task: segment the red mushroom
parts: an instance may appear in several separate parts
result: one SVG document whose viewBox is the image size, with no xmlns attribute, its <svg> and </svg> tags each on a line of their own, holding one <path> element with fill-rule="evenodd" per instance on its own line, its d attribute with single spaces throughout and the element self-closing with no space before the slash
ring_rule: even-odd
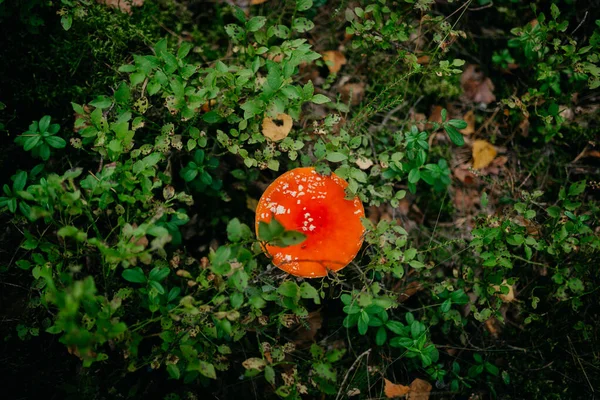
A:
<svg viewBox="0 0 600 400">
<path fill-rule="evenodd" d="M 256 226 L 257 236 L 260 222 L 269 223 L 273 217 L 283 225 L 285 229 L 298 231 L 306 235 L 306 239 L 299 244 L 286 247 L 280 247 L 269 244 L 265 244 L 265 250 L 272 258 L 276 266 L 292 275 L 309 278 L 326 276 L 330 271 L 335 272 L 340 270 L 350 263 L 359 251 L 363 241 L 364 228 L 361 222 L 364 212 L 363 204 L 357 197 L 352 200 L 345 200 L 345 189 L 349 183 L 333 173 L 329 176 L 319 175 L 313 167 L 305 167 L 289 171 L 280 176 L 266 189 L 258 203 L 256 211 Z"/>
</svg>

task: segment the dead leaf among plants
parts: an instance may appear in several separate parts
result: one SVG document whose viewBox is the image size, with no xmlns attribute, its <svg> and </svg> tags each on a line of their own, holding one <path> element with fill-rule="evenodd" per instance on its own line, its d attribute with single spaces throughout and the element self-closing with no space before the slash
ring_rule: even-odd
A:
<svg viewBox="0 0 600 400">
<path fill-rule="evenodd" d="M 467 124 L 467 127 L 459 131 L 464 135 L 470 135 L 474 133 L 475 131 L 475 115 L 473 111 L 474 110 L 471 110 L 464 114 L 463 119 Z"/>
<path fill-rule="evenodd" d="M 323 59 L 329 69 L 330 73 L 338 73 L 341 69 L 347 62 L 346 57 L 338 50 L 330 50 L 322 53 Z"/>
<path fill-rule="evenodd" d="M 340 90 L 341 98 L 342 102 L 347 103 L 354 106 L 360 104 L 364 97 L 365 83 L 347 83 L 340 87 L 339 92 Z"/>
<path fill-rule="evenodd" d="M 361 157 L 356 160 L 356 164 L 360 169 L 365 170 L 369 168 L 374 164 L 373 161 L 365 157 Z"/>
<path fill-rule="evenodd" d="M 307 322 L 308 328 L 303 324 L 298 327 L 295 331 L 294 342 L 297 346 L 313 342 L 318 331 L 322 326 L 322 314 L 318 311 L 314 311 L 309 313 L 307 317 L 303 322 Z"/>
<path fill-rule="evenodd" d="M 262 132 L 265 137 L 273 141 L 278 141 L 282 140 L 287 137 L 292 127 L 293 123 L 292 119 L 289 115 L 282 113 L 283 114 L 278 114 L 276 118 L 272 119 L 268 117 L 264 117 L 262 124 Z"/>
<path fill-rule="evenodd" d="M 465 69 L 461 76 L 461 86 L 467 99 L 476 103 L 481 103 L 488 104 L 496 100 L 494 93 L 493 95 L 494 86 L 490 78 L 486 77 L 485 76 L 482 71 L 480 71 L 476 65 L 470 64 Z"/>
<path fill-rule="evenodd" d="M 428 400 L 432 389 L 432 385 L 428 382 L 424 380 L 416 378 L 410 385 L 410 391 L 408 395 L 408 400 Z"/>
<path fill-rule="evenodd" d="M 113 8 L 118 9 L 122 12 L 129 14 L 132 14 L 132 7 L 140 7 L 144 4 L 144 0 L 97 0 L 97 3 L 106 5 Z"/>
<path fill-rule="evenodd" d="M 400 397 L 404 396 L 409 393 L 410 389 L 409 386 L 399 384 L 395 384 L 388 380 L 384 378 L 385 385 L 384 388 L 384 392 L 387 398 L 393 398 Z"/>
<path fill-rule="evenodd" d="M 484 140 L 474 140 L 472 149 L 473 163 L 473 168 L 478 170 L 485 168 L 490 165 L 495 158 L 497 154 L 496 148 L 491 144 Z"/>
<path fill-rule="evenodd" d="M 431 392 L 432 386 L 429 382 L 418 378 L 413 381 L 409 386 L 399 384 L 395 384 L 384 378 L 385 383 L 384 392 L 387 398 L 396 398 L 406 396 L 410 400 L 428 400 Z"/>
</svg>

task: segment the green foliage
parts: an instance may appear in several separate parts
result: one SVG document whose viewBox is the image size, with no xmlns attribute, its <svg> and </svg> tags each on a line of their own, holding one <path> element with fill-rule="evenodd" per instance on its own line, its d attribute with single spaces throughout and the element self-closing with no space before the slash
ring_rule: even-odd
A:
<svg viewBox="0 0 600 400">
<path fill-rule="evenodd" d="M 245 10 L 218 3 L 207 12 L 212 26 L 186 34 L 175 3 L 166 11 L 150 0 L 130 17 L 88 1 L 64 1 L 51 4 L 29 1 L 8 11 L 19 12 L 30 27 L 56 23 L 61 33 L 52 39 L 68 57 L 61 66 L 75 64 L 73 44 L 95 49 L 92 62 L 110 67 L 89 77 L 89 88 L 83 91 L 66 84 L 61 95 L 42 90 L 31 102 L 59 102 L 67 92 L 73 103 L 52 104 L 57 113 L 34 107 L 35 113 L 51 113 L 64 129 L 46 115 L 13 140 L 26 151 L 5 162 L 8 173 L 0 202 L 9 234 L 1 236 L 15 252 L 0 270 L 29 289 L 25 316 L 9 329 L 22 341 L 54 335 L 84 367 L 82 376 L 105 370 L 107 379 L 131 379 L 128 397 L 141 396 L 137 383 L 145 369 L 158 370 L 153 379 L 177 380 L 178 391 L 219 390 L 255 385 L 270 396 L 289 398 L 346 396 L 353 387 L 370 396 L 373 382 L 402 365 L 402 376 L 427 378 L 441 390 L 457 393 L 502 392 L 516 377 L 515 366 L 496 356 L 506 342 L 493 340 L 490 323 L 542 331 L 553 308 L 584 313 L 596 290 L 598 275 L 592 265 L 600 249 L 597 227 L 600 212 L 591 195 L 595 184 L 586 178 L 539 177 L 535 167 L 519 187 L 511 177 L 476 170 L 486 188 L 475 211 L 460 224 L 447 198 L 463 187 L 452 178 L 473 138 L 490 134 L 492 142 L 508 146 L 516 157 L 528 143 L 524 138 L 504 137 L 504 131 L 531 116 L 532 141 L 560 139 L 573 131 L 562 107 L 575 90 L 597 87 L 598 28 L 582 43 L 571 38 L 559 7 L 550 4 L 551 21 L 534 9 L 538 24 L 513 23 L 508 48 L 490 49 L 489 66 L 503 70 L 516 63 L 531 71 L 530 84 L 521 96 L 498 84 L 497 95 L 503 97 L 496 111 L 469 104 L 476 112 L 489 111 L 475 136 L 464 135 L 463 109 L 455 103 L 462 89 L 459 80 L 469 47 L 453 48 L 453 43 L 467 35 L 459 23 L 471 9 L 469 4 L 439 6 L 430 1 L 405 2 L 363 1 L 329 15 L 332 5 L 322 1 L 300 0 Z M 363 222 L 365 245 L 352 265 L 322 280 L 298 280 L 272 267 L 262 248 L 301 245 L 307 236 L 273 219 L 258 224 L 255 237 L 252 212 L 257 197 L 276 172 L 313 164 L 321 174 L 333 172 L 347 181 L 347 198 L 359 197 L 370 210 Z M 320 76 L 326 67 L 319 52 L 325 51 L 319 36 L 329 32 L 319 21 L 326 15 L 349 34 L 344 71 Z M 285 138 L 275 141 L 262 134 L 265 118 L 277 120 L 282 113 L 292 118 L 293 126 Z M 17 122 L 2 109 L 0 129 L 9 133 L 32 120 L 16 108 Z M 345 99 L 343 77 L 366 82 L 364 97 Z M 571 333 L 592 343 L 594 324 L 582 316 Z M 415 113 L 441 103 L 448 104 L 436 121 L 416 120 Z M 114 30 L 114 36 L 104 48 L 96 40 Z M 37 11 L 53 10 L 52 18 L 38 19 Z M 29 157 L 45 162 L 31 168 Z M 372 358 L 362 367 L 361 352 Z M 558 146 L 546 154 L 564 155 Z M 504 125 L 493 125 L 497 114 Z M 108 397 L 120 390 L 115 383 Z M 163 25 L 172 35 L 164 39 Z"/>
</svg>

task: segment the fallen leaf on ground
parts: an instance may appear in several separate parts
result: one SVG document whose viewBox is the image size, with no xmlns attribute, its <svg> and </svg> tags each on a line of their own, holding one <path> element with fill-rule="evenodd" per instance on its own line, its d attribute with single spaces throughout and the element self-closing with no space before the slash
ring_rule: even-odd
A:
<svg viewBox="0 0 600 400">
<path fill-rule="evenodd" d="M 410 385 L 410 391 L 408 395 L 408 400 L 428 400 L 432 389 L 432 385 L 428 382 L 424 380 L 416 378 Z"/>
<path fill-rule="evenodd" d="M 355 396 L 360 394 L 362 392 L 357 388 L 353 388 L 349 390 L 348 389 L 347 396 L 350 397 Z"/>
<path fill-rule="evenodd" d="M 453 173 L 456 178 L 463 183 L 470 185 L 474 183 L 476 179 L 476 175 L 471 172 L 469 164 L 463 164 L 453 169 Z"/>
<path fill-rule="evenodd" d="M 264 136 L 273 141 L 278 141 L 283 139 L 287 137 L 292 127 L 293 121 L 289 115 L 282 113 L 283 114 L 278 114 L 276 118 L 272 119 L 268 117 L 264 117 L 262 124 L 262 132 Z"/>
<path fill-rule="evenodd" d="M 600 158 L 600 151 L 594 150 L 589 150 L 584 153 L 584 157 L 591 157 Z"/>
<path fill-rule="evenodd" d="M 118 9 L 125 13 L 132 14 L 131 6 L 139 7 L 144 4 L 144 0 L 97 0 L 97 3 L 106 5 L 113 8 Z"/>
<path fill-rule="evenodd" d="M 430 56 L 426 55 L 422 55 L 424 56 L 419 56 L 417 59 L 417 63 L 421 65 L 426 64 L 428 64 L 430 60 Z"/>
<path fill-rule="evenodd" d="M 488 104 L 496 100 L 494 93 L 493 95 L 494 86 L 490 78 L 486 77 L 474 64 L 469 64 L 465 69 L 460 78 L 462 88 L 466 97 L 470 100 L 476 103 L 481 103 Z"/>
<path fill-rule="evenodd" d="M 411 387 L 399 384 L 395 384 L 388 380 L 384 378 L 385 384 L 384 388 L 384 392 L 387 398 L 394 398 L 404 396 L 409 393 Z"/>
<path fill-rule="evenodd" d="M 340 88 L 341 100 L 345 103 L 349 103 L 354 106 L 360 104 L 363 99 L 364 95 L 365 83 L 347 83 Z"/>
<path fill-rule="evenodd" d="M 322 53 L 323 59 L 329 69 L 330 73 L 338 73 L 344 64 L 345 65 L 347 62 L 346 58 L 339 50 L 330 50 Z"/>
<path fill-rule="evenodd" d="M 423 289 L 423 285 L 419 283 L 416 281 L 411 281 L 405 288 L 401 289 L 401 291 L 398 297 L 398 301 L 401 303 L 406 301 L 412 296 L 418 292 Z"/>
<path fill-rule="evenodd" d="M 504 302 L 510 302 L 514 301 L 515 297 L 514 289 L 513 285 L 508 285 L 507 281 L 505 280 L 504 279 L 501 285 L 495 285 L 493 286 L 494 288 L 497 292 L 501 292 L 501 287 L 504 286 L 508 286 L 509 290 L 507 294 L 498 293 L 498 297 Z"/>
<path fill-rule="evenodd" d="M 430 383 L 424 380 L 417 378 L 408 386 L 393 383 L 387 379 L 384 378 L 385 385 L 384 388 L 384 392 L 387 398 L 393 398 L 402 397 L 407 395 L 407 398 L 411 400 L 428 400 L 432 387 Z"/>
<path fill-rule="evenodd" d="M 469 211 L 473 209 L 476 205 L 480 203 L 480 195 L 478 190 L 474 189 L 463 189 L 457 188 L 454 193 L 453 199 L 455 207 L 459 210 Z"/>
<path fill-rule="evenodd" d="M 308 325 L 308 328 L 302 325 L 295 330 L 294 344 L 301 345 L 308 342 L 313 342 L 316 335 L 318 331 L 322 326 L 322 314 L 318 311 L 314 311 L 309 313 L 305 321 Z"/>
<path fill-rule="evenodd" d="M 497 154 L 496 148 L 491 144 L 484 140 L 475 140 L 472 147 L 473 165 L 473 169 L 482 169 L 486 167 L 492 163 Z"/>
<path fill-rule="evenodd" d="M 429 121 L 433 122 L 442 123 L 442 113 L 443 107 L 438 105 L 437 105 L 432 108 L 429 118 Z"/>
<path fill-rule="evenodd" d="M 475 132 L 475 116 L 474 112 L 471 110 L 464 114 L 463 119 L 467 123 L 467 127 L 459 131 L 465 135 L 469 135 Z"/>
</svg>

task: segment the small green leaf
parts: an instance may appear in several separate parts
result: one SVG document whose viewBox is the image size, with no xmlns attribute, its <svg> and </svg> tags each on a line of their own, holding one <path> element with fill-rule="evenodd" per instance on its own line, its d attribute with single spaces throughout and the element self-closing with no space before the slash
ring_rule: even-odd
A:
<svg viewBox="0 0 600 400">
<path fill-rule="evenodd" d="M 454 144 L 460 146 L 464 145 L 464 138 L 462 134 L 452 126 L 450 125 L 445 125 L 444 128 L 451 140 Z"/>
<path fill-rule="evenodd" d="M 329 161 L 332 162 L 340 162 L 345 160 L 348 158 L 345 154 L 338 152 L 331 152 L 327 153 L 325 158 Z"/>
<path fill-rule="evenodd" d="M 167 371 L 170 377 L 174 379 L 179 379 L 180 377 L 180 371 L 178 366 L 174 364 L 167 364 Z"/>
<path fill-rule="evenodd" d="M 142 283 L 146 282 L 146 278 L 143 271 L 140 267 L 134 267 L 136 268 L 127 269 L 122 272 L 122 277 L 126 280 L 133 283 Z"/>
<path fill-rule="evenodd" d="M 322 94 L 316 94 L 312 96 L 311 101 L 316 104 L 323 104 L 327 103 L 331 101 L 328 97 Z"/>
</svg>

